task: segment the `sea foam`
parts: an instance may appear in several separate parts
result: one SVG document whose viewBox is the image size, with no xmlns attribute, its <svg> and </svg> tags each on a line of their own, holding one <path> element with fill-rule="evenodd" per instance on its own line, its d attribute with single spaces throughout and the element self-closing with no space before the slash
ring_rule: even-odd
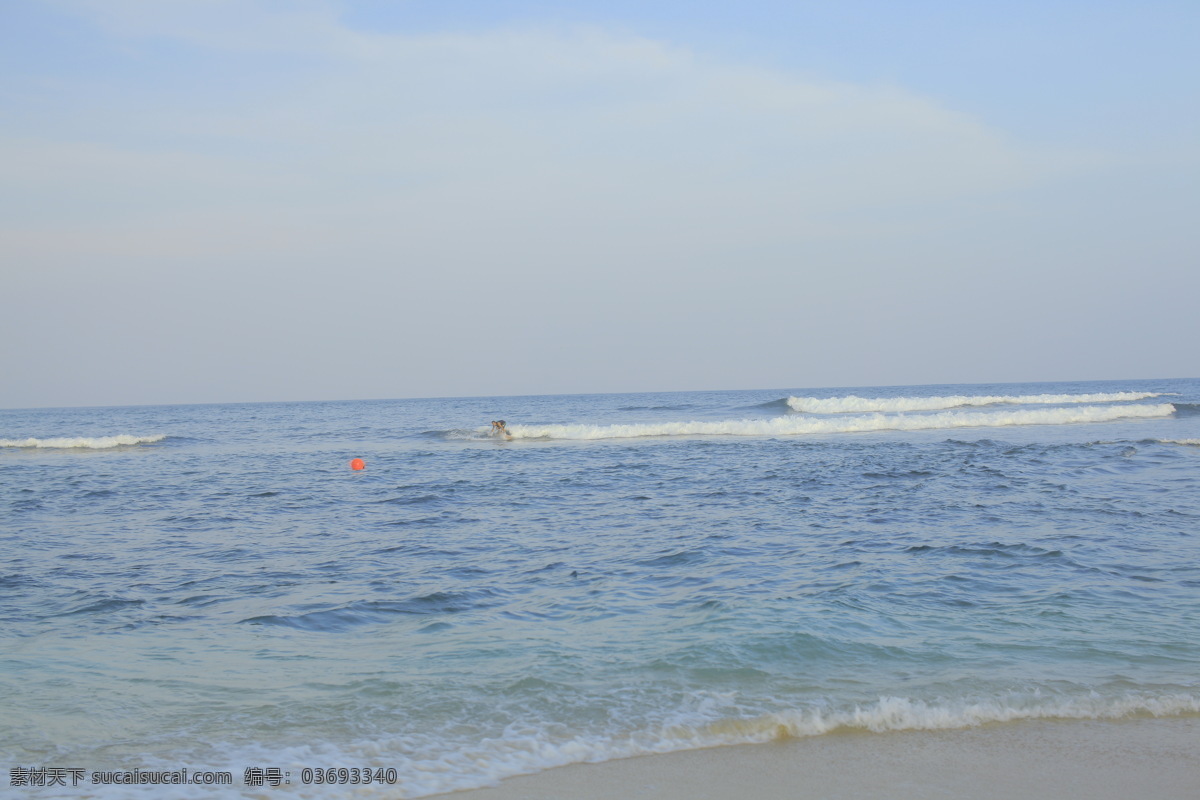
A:
<svg viewBox="0 0 1200 800">
<path fill-rule="evenodd" d="M 515 439 L 535 438 L 581 440 L 667 436 L 775 436 L 883 431 L 888 430 L 912 431 L 978 427 L 993 427 L 1107 422 L 1119 419 L 1168 417 L 1174 412 L 1174 405 L 1166 403 L 1149 405 L 1083 406 L 1060 408 L 984 411 L 945 411 L 933 414 L 913 415 L 879 413 L 830 417 L 786 416 L 762 419 L 597 425 L 509 425 L 509 431 Z"/>
<path fill-rule="evenodd" d="M 874 398 L 865 398 L 853 395 L 826 398 L 806 397 L 787 397 L 787 405 L 794 411 L 819 414 L 887 412 L 928 411 L 974 406 L 999 405 L 1050 405 L 1131 402 L 1162 396 L 1160 393 L 1140 392 L 1119 392 L 1115 393 L 1021 395 L 934 396 L 930 397 L 905 396 Z"/>
</svg>

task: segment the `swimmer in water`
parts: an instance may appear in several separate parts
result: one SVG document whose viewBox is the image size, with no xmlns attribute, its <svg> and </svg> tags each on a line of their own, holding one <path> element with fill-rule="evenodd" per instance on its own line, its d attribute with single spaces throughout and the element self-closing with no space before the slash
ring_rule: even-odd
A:
<svg viewBox="0 0 1200 800">
<path fill-rule="evenodd" d="M 491 434 L 495 436 L 501 436 L 504 438 L 509 439 L 513 438 L 506 428 L 506 422 L 503 420 L 495 420 L 491 422 L 492 427 Z"/>
</svg>

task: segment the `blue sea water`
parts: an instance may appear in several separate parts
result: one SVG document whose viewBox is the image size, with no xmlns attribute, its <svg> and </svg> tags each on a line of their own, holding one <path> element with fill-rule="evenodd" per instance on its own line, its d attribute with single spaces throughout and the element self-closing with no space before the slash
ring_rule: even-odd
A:
<svg viewBox="0 0 1200 800">
<path fill-rule="evenodd" d="M 0 752 L 8 768 L 107 770 L 229 771 L 228 796 L 419 797 L 568 763 L 846 730 L 952 729 L 1027 718 L 1096 719 L 1200 714 L 1200 379 L 1141 381 L 0 411 Z M 26 790 L 32 796 L 209 797 L 210 786 L 69 786 Z M 394 783 L 316 785 L 312 769 L 394 770 Z M 488 436 L 490 419 L 507 419 L 512 439 Z M 260 768 L 282 785 L 251 786 Z"/>
</svg>

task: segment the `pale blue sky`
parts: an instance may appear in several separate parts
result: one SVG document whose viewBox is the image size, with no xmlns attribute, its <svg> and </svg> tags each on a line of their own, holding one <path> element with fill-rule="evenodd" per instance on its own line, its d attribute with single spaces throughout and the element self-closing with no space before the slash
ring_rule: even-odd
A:
<svg viewBox="0 0 1200 800">
<path fill-rule="evenodd" d="M 0 1 L 0 407 L 749 388 L 1196 376 L 1200 271 L 1200 5 L 1191 2 L 883 3 L 218 2 Z"/>
</svg>

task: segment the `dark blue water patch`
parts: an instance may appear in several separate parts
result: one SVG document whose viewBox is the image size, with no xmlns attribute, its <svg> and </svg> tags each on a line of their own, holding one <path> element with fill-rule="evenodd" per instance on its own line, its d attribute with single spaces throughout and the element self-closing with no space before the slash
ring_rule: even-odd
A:
<svg viewBox="0 0 1200 800">
<path fill-rule="evenodd" d="M 873 479 L 916 479 L 932 477 L 937 473 L 931 471 L 920 469 L 912 469 L 906 470 L 901 469 L 886 472 L 876 471 L 864 472 L 861 477 Z"/>
<path fill-rule="evenodd" d="M 264 615 L 241 620 L 240 624 L 279 626 L 314 632 L 340 632 L 370 624 L 383 624 L 399 618 L 425 615 L 456 614 L 489 608 L 498 603 L 493 599 L 497 594 L 494 590 L 477 589 L 465 592 L 438 592 L 401 601 L 360 601 L 341 606 L 291 615 Z"/>
<path fill-rule="evenodd" d="M 98 552 L 70 552 L 58 554 L 57 558 L 70 560 L 89 561 L 111 561 L 115 558 L 108 553 Z"/>
<path fill-rule="evenodd" d="M 964 440 L 951 438 L 944 440 L 944 443 L 960 448 L 967 449 L 995 449 L 999 447 L 1007 447 L 1008 445 L 996 441 L 989 438 L 983 438 L 976 440 Z"/>
<path fill-rule="evenodd" d="M 462 521 L 457 515 L 449 514 L 444 514 L 436 516 L 430 516 L 408 519 L 398 519 L 383 521 L 375 524 L 378 527 L 389 528 L 399 528 L 416 526 L 418 527 L 443 525 L 449 522 Z"/>
<path fill-rule="evenodd" d="M 379 500 L 369 501 L 374 504 L 403 505 L 418 505 L 435 503 L 444 499 L 438 495 L 432 494 L 425 494 L 413 497 L 392 497 Z"/>
<path fill-rule="evenodd" d="M 546 573 L 562 570 L 566 568 L 565 562 L 560 561 L 555 561 L 539 567 L 534 567 L 523 571 L 522 574 L 531 575 Z"/>
<path fill-rule="evenodd" d="M 650 462 L 625 462 L 624 461 L 605 465 L 599 469 L 599 473 L 619 473 L 623 475 L 636 471 L 646 470 L 651 467 Z"/>
<path fill-rule="evenodd" d="M 708 557 L 702 552 L 694 550 L 683 550 L 636 562 L 639 566 L 654 567 L 673 567 L 694 565 L 706 561 Z"/>
<path fill-rule="evenodd" d="M 0 589 L 11 589 L 27 587 L 37 584 L 37 580 L 27 575 L 20 573 L 6 573 L 0 575 Z"/>
<path fill-rule="evenodd" d="M 912 546 L 903 551 L 909 553 L 946 553 L 956 555 L 966 555 L 997 556 L 1005 558 L 1015 558 L 1025 556 L 1041 558 L 1060 558 L 1065 554 L 1060 550 L 1051 550 L 1033 545 L 1021 543 L 1009 544 L 994 541 L 986 544 L 966 545 L 948 545 L 944 546 L 922 545 Z"/>
<path fill-rule="evenodd" d="M 221 514 L 183 514 L 164 517 L 159 520 L 164 526 L 164 530 L 171 531 L 203 532 L 227 529 L 236 524 L 248 522 L 245 517 L 230 516 Z"/>
<path fill-rule="evenodd" d="M 205 607 L 230 600 L 231 598 L 222 596 L 202 594 L 203 595 L 192 595 L 175 601 L 175 604 L 199 607 Z"/>
<path fill-rule="evenodd" d="M 115 628 L 118 631 L 127 631 L 164 625 L 173 625 L 194 622 L 205 618 L 195 615 L 186 616 L 167 614 L 158 614 L 129 621 Z"/>
<path fill-rule="evenodd" d="M 129 599 L 117 597 L 107 597 L 99 599 L 90 599 L 82 604 L 64 611 L 46 615 L 47 618 L 74 616 L 97 614 L 106 616 L 113 613 L 127 610 L 145 605 L 146 600 L 138 599 Z"/>
<path fill-rule="evenodd" d="M 506 620 L 541 623 L 548 622 L 561 622 L 573 619 L 576 615 L 575 609 L 567 609 L 555 604 L 543 604 L 539 605 L 525 605 L 506 608 L 499 612 L 499 617 Z"/>
<path fill-rule="evenodd" d="M 18 513 L 38 510 L 45 507 L 43 500 L 38 491 L 30 488 L 20 488 L 15 491 L 9 505 L 9 509 L 14 513 Z"/>
<path fill-rule="evenodd" d="M 402 542 L 402 543 L 390 545 L 371 551 L 373 554 L 382 555 L 394 554 L 398 556 L 412 556 L 424 558 L 452 558 L 460 556 L 462 551 L 443 548 L 416 542 Z"/>
</svg>

